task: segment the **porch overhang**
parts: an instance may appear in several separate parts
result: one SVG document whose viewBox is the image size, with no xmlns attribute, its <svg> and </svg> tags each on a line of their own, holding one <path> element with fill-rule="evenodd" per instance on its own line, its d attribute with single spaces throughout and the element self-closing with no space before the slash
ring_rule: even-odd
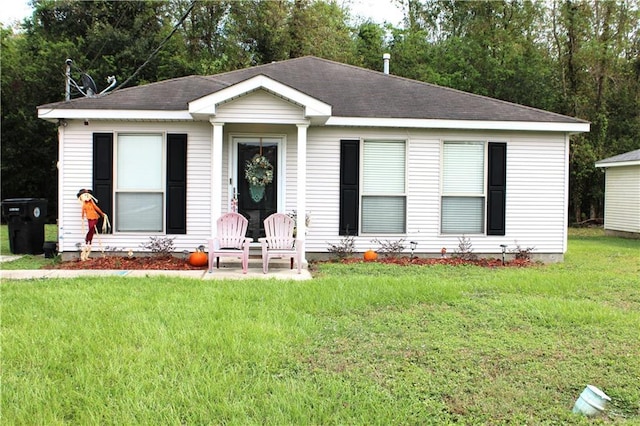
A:
<svg viewBox="0 0 640 426">
<path fill-rule="evenodd" d="M 215 118 L 217 107 L 223 104 L 258 90 L 264 90 L 276 96 L 299 105 L 303 108 L 305 118 L 314 124 L 323 124 L 331 117 L 332 111 L 332 106 L 288 86 L 283 84 L 263 75 L 259 75 L 254 77 L 190 102 L 188 106 L 188 112 L 194 119 L 201 120 Z"/>
</svg>

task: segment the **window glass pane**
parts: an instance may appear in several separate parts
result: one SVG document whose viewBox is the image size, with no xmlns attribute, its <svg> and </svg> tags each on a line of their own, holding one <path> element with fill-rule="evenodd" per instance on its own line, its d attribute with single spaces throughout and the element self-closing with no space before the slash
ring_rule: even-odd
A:
<svg viewBox="0 0 640 426">
<path fill-rule="evenodd" d="M 375 141 L 365 141 L 363 155 L 363 178 L 364 182 L 363 189 L 364 194 L 404 194 L 405 190 L 405 142 Z"/>
<path fill-rule="evenodd" d="M 445 142 L 444 146 L 443 165 L 443 194 L 471 194 L 480 195 L 484 194 L 484 143 L 468 142 Z"/>
<path fill-rule="evenodd" d="M 116 227 L 118 232 L 163 232 L 163 193 L 116 193 Z"/>
<path fill-rule="evenodd" d="M 362 199 L 362 233 L 405 233 L 405 223 L 406 201 L 404 196 L 389 197 L 371 196 L 364 196 Z"/>
<path fill-rule="evenodd" d="M 442 234 L 475 234 L 484 232 L 484 197 L 442 197 Z"/>
<path fill-rule="evenodd" d="M 163 146 L 162 135 L 130 135 L 122 134 L 118 135 L 117 156 L 117 183 L 118 189 L 159 190 L 163 190 Z"/>
</svg>

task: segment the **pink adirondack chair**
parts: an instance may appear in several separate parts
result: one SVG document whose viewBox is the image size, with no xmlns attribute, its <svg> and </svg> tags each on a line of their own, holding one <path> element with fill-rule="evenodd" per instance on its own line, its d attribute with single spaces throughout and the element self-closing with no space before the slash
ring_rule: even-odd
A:
<svg viewBox="0 0 640 426">
<path fill-rule="evenodd" d="M 265 237 L 259 239 L 262 246 L 263 273 L 268 273 L 268 265 L 271 258 L 291 258 L 291 269 L 293 269 L 293 259 L 296 258 L 298 273 L 301 273 L 302 255 L 302 248 L 303 240 L 295 238 L 293 235 L 295 226 L 295 222 L 292 218 L 285 214 L 279 213 L 275 213 L 264 219 Z"/>
<path fill-rule="evenodd" d="M 209 248 L 208 271 L 210 274 L 213 269 L 213 260 L 216 259 L 216 266 L 219 270 L 219 257 L 236 257 L 241 258 L 243 273 L 247 274 L 249 254 L 249 245 L 252 240 L 246 236 L 248 221 L 245 217 L 237 213 L 228 213 L 221 216 L 217 221 L 217 236 L 208 241 Z"/>
</svg>

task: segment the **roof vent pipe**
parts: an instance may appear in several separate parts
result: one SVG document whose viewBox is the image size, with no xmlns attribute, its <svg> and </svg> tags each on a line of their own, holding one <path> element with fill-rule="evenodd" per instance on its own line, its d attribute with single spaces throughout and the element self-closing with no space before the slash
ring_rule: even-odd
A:
<svg viewBox="0 0 640 426">
<path fill-rule="evenodd" d="M 390 55 L 389 53 L 385 53 L 383 54 L 384 68 L 384 74 L 389 74 L 389 65 Z"/>
</svg>

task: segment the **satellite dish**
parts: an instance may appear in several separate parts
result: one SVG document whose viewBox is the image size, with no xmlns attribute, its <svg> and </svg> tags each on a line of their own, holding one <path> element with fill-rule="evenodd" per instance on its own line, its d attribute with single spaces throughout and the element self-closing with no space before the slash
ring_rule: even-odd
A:
<svg viewBox="0 0 640 426">
<path fill-rule="evenodd" d="M 115 86 L 117 82 L 115 76 L 109 76 L 107 79 L 109 86 L 99 93 L 96 85 L 92 77 L 86 73 L 81 73 L 81 86 L 71 77 L 71 68 L 73 61 L 70 59 L 66 59 L 66 77 L 65 100 L 70 100 L 71 96 L 71 87 L 75 88 L 79 93 L 86 97 L 97 97 L 104 94 Z"/>
<path fill-rule="evenodd" d="M 81 75 L 81 79 L 83 88 L 86 93 L 86 96 L 91 97 L 93 97 L 98 92 L 97 87 L 94 81 L 91 76 L 85 73 Z"/>
</svg>

